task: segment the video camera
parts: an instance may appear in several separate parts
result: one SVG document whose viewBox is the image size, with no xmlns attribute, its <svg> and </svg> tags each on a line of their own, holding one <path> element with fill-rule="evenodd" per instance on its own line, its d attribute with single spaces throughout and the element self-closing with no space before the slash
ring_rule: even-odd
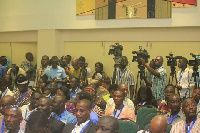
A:
<svg viewBox="0 0 200 133">
<path fill-rule="evenodd" d="M 123 46 L 118 43 L 113 44 L 115 45 L 111 45 L 109 46 L 114 48 L 113 49 L 109 49 L 109 51 L 108 55 L 121 56 L 122 56 L 122 54 Z"/>
<path fill-rule="evenodd" d="M 142 50 L 142 46 L 139 46 L 139 51 L 132 51 L 132 54 L 137 54 L 137 56 L 133 56 L 132 62 L 138 62 L 141 66 L 141 61 L 140 63 L 139 58 L 143 58 L 147 64 L 148 60 L 149 57 L 150 59 L 150 56 L 147 51 L 148 50 L 143 49 L 145 50 Z"/>
<path fill-rule="evenodd" d="M 189 60 L 189 66 L 196 66 L 200 65 L 200 55 L 196 55 L 192 53 L 190 53 L 191 56 L 195 58 L 195 60 Z"/>
<path fill-rule="evenodd" d="M 167 66 L 169 66 L 173 67 L 177 66 L 177 59 L 180 59 L 184 57 L 180 56 L 175 56 L 174 58 L 172 53 L 170 53 L 169 56 L 166 56 L 167 60 Z"/>
</svg>

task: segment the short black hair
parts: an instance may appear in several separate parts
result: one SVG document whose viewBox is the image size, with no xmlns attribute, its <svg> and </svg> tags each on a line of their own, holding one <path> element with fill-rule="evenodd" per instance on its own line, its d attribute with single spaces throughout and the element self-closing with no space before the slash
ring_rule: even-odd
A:
<svg viewBox="0 0 200 133">
<path fill-rule="evenodd" d="M 118 91 L 122 92 L 122 93 L 125 98 L 125 94 L 124 90 L 120 89 L 118 89 L 114 92 Z"/>
<path fill-rule="evenodd" d="M 79 99 L 80 100 L 86 99 L 90 101 L 92 101 L 92 97 L 91 97 L 90 93 L 89 93 L 85 91 L 80 91 L 82 92 L 78 93 Z"/>
<path fill-rule="evenodd" d="M 97 65 L 98 64 L 102 70 L 103 72 L 103 64 L 100 62 L 96 62 L 95 65 Z"/>
<path fill-rule="evenodd" d="M 116 91 L 117 90 L 119 85 L 117 84 L 111 84 L 109 88 L 109 92 L 111 93 L 111 91 Z"/>
</svg>

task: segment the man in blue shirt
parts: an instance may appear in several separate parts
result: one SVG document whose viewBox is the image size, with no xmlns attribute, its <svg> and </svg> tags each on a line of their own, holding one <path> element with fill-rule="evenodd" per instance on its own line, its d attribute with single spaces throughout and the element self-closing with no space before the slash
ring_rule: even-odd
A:
<svg viewBox="0 0 200 133">
<path fill-rule="evenodd" d="M 64 69 L 59 66 L 58 65 L 59 60 L 58 59 L 57 57 L 53 57 L 51 60 L 51 64 L 52 64 L 50 67 L 45 70 L 45 74 L 47 75 L 48 79 L 48 83 L 52 82 L 53 81 L 58 83 L 58 87 L 61 87 L 63 82 L 64 84 L 67 80 L 66 79 L 66 74 Z M 48 86 L 49 88 L 49 85 Z"/>
<path fill-rule="evenodd" d="M 75 120 L 75 116 L 68 112 L 65 108 L 65 104 L 66 100 L 64 99 L 67 99 L 63 96 L 55 96 L 53 99 L 53 103 L 52 112 L 53 110 L 52 116 L 58 120 L 61 121 L 66 124 L 74 123 L 76 122 Z"/>
</svg>

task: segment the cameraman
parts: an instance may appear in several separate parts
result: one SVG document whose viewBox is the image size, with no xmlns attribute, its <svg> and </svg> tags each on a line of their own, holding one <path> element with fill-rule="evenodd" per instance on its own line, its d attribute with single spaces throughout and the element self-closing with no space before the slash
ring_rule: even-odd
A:
<svg viewBox="0 0 200 133">
<path fill-rule="evenodd" d="M 193 71 L 194 70 L 187 68 L 187 64 L 188 62 L 186 58 L 182 57 L 183 58 L 179 59 L 178 63 L 178 67 L 182 70 L 178 71 L 177 76 L 178 82 L 176 86 L 180 94 L 181 99 L 191 97 L 191 88 L 195 87 L 193 86 L 195 85 L 190 83 L 193 81 L 192 75 Z"/>
<path fill-rule="evenodd" d="M 146 84 L 151 84 L 152 82 L 152 90 L 153 94 L 157 101 L 158 100 L 164 100 L 165 98 L 165 91 L 164 91 L 166 86 L 167 80 L 167 74 L 166 69 L 164 69 L 162 65 L 163 63 L 163 57 L 161 56 L 157 56 L 155 60 L 155 69 L 151 68 L 145 61 L 145 59 L 141 58 L 140 59 L 141 63 L 143 64 L 152 75 L 152 81 L 145 80 Z"/>
<path fill-rule="evenodd" d="M 127 68 L 128 62 L 128 60 L 126 56 L 121 56 L 120 63 L 120 67 L 118 68 L 116 72 L 116 76 L 115 83 L 119 85 L 122 84 L 127 84 L 128 86 L 128 91 L 131 93 L 126 94 L 128 95 L 126 96 L 132 100 L 134 93 L 134 76 L 132 72 L 132 71 Z"/>
</svg>

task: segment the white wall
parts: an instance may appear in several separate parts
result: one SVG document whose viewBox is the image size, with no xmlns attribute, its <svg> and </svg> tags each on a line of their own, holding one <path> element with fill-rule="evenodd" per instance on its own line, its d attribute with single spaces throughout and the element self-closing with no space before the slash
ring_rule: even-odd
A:
<svg viewBox="0 0 200 133">
<path fill-rule="evenodd" d="M 126 28 L 135 27 L 165 27 L 188 26 L 200 26 L 200 1 L 198 0 L 198 6 L 193 8 L 173 8 L 172 13 L 172 19 L 141 19 L 107 20 L 95 20 L 93 16 L 76 16 L 76 0 L 58 0 L 60 1 L 52 0 L 0 0 L 0 31 L 23 31 L 28 30 L 51 29 L 77 29 L 100 28 L 117 28 L 128 27 Z"/>
</svg>

